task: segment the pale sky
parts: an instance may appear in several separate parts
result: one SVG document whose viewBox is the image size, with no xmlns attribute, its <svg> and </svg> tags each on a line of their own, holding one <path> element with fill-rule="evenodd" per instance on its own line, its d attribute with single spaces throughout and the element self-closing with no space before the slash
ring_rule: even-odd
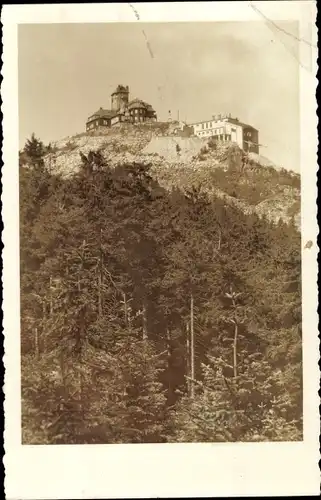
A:
<svg viewBox="0 0 321 500">
<path fill-rule="evenodd" d="M 44 24 L 19 26 L 18 42 L 19 54 L 19 98 L 20 148 L 33 131 L 45 143 L 85 131 L 86 118 L 100 107 L 110 108 L 110 94 L 118 84 L 130 85 L 130 98 L 138 97 L 152 104 L 160 120 L 167 120 L 170 109 L 174 120 L 178 116 L 190 123 L 211 118 L 213 114 L 229 113 L 259 130 L 260 153 L 286 169 L 299 170 L 299 71 L 297 34 L 299 29 L 296 23 L 278 23 L 279 29 L 260 21 L 258 22 L 158 23 Z M 146 39 L 152 52 L 151 56 Z"/>
</svg>

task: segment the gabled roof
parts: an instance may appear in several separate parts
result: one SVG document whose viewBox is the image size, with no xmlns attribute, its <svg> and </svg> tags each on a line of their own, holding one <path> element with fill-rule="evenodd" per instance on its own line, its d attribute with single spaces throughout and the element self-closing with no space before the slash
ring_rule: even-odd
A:
<svg viewBox="0 0 321 500">
<path fill-rule="evenodd" d="M 228 118 L 227 121 L 228 123 L 232 123 L 233 124 L 238 125 L 244 128 L 250 128 L 254 130 L 258 130 L 254 127 L 252 126 L 243 122 L 241 122 L 238 120 L 234 118 Z"/>
<path fill-rule="evenodd" d="M 155 112 L 152 106 L 152 105 L 149 104 L 140 99 L 136 98 L 135 98 L 128 103 L 128 108 L 133 109 L 145 109 L 150 112 Z"/>
<path fill-rule="evenodd" d="M 138 99 L 134 99 L 128 103 L 128 107 L 132 109 L 133 108 L 138 109 L 136 108 L 144 109 L 146 108 L 146 104 L 142 101 Z"/>
<path fill-rule="evenodd" d="M 101 108 L 88 117 L 87 121 L 89 121 L 95 117 L 100 117 L 111 118 L 117 114 L 114 110 L 110 110 Z"/>
</svg>

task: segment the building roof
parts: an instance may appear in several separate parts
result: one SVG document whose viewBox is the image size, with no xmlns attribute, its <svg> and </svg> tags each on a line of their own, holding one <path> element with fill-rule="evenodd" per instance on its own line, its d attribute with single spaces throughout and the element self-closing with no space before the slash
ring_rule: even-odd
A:
<svg viewBox="0 0 321 500">
<path fill-rule="evenodd" d="M 100 117 L 111 118 L 117 114 L 114 110 L 110 110 L 101 108 L 88 117 L 87 121 L 91 121 L 89 120 L 94 119 L 97 117 Z"/>
<path fill-rule="evenodd" d="M 134 99 L 128 103 L 128 107 L 132 109 L 134 108 L 138 108 L 145 109 L 147 107 L 145 103 L 141 100 L 136 98 L 137 99 Z"/>
<path fill-rule="evenodd" d="M 155 113 L 155 111 L 153 107 L 149 104 L 142 100 L 137 98 L 135 98 L 128 103 L 128 107 L 131 109 L 145 109 L 149 112 L 151 112 Z"/>
<path fill-rule="evenodd" d="M 122 85 L 118 85 L 116 89 L 112 94 L 113 95 L 119 92 L 124 92 L 129 93 L 129 89 L 128 86 L 126 87 Z"/>
<path fill-rule="evenodd" d="M 150 111 L 154 111 L 154 110 L 153 106 L 147 103 L 145 103 L 146 108 Z"/>
<path fill-rule="evenodd" d="M 232 118 L 228 118 L 227 121 L 228 123 L 232 123 L 233 124 L 238 125 L 244 128 L 250 128 L 256 130 L 253 126 L 240 121 L 238 119 Z"/>
<path fill-rule="evenodd" d="M 127 109 L 146 109 L 147 112 L 157 114 L 151 105 L 141 100 L 142 99 L 135 98 L 126 105 L 124 110 L 113 110 L 105 109 L 101 107 L 94 113 L 89 116 L 87 120 L 87 123 L 92 121 L 98 118 L 106 118 L 110 119 L 120 114 L 125 114 Z"/>
<path fill-rule="evenodd" d="M 204 123 L 208 123 L 213 121 L 229 123 L 233 124 L 238 125 L 244 128 L 250 128 L 254 130 L 258 130 L 253 127 L 253 126 L 240 121 L 236 118 L 226 117 L 227 116 L 223 116 L 219 119 L 213 120 L 213 117 L 212 119 L 204 120 L 191 124 L 191 126 L 196 125 L 198 125 Z"/>
</svg>

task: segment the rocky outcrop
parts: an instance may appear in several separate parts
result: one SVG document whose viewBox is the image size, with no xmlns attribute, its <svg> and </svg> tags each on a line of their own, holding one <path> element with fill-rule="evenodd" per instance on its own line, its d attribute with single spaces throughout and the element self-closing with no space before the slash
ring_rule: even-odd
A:
<svg viewBox="0 0 321 500">
<path fill-rule="evenodd" d="M 122 125 L 118 127 L 98 130 L 88 134 L 81 134 L 52 143 L 52 152 L 46 156 L 45 161 L 48 168 L 66 177 L 74 175 L 81 166 L 80 152 L 86 155 L 91 151 L 100 151 L 110 166 L 135 162 L 151 165 L 152 173 L 163 187 L 170 189 L 174 186 L 186 188 L 196 185 L 210 193 L 225 199 L 227 203 L 236 205 L 246 213 L 256 213 L 276 222 L 281 219 L 286 222 L 293 218 L 299 228 L 300 222 L 300 190 L 284 184 L 284 180 L 278 185 L 277 180 L 282 171 L 266 158 L 252 154 L 247 155 L 235 145 L 224 143 L 210 144 L 208 140 L 195 137 L 182 137 L 175 135 L 175 123 L 138 124 L 136 125 Z M 240 172 L 238 183 L 252 183 L 251 172 L 255 183 L 255 175 L 258 171 L 261 178 L 266 178 L 266 183 L 271 183 L 270 195 L 255 205 L 243 199 L 239 199 L 224 192 L 211 173 L 218 167 L 223 173 L 232 165 Z M 247 168 L 247 176 L 242 177 L 243 170 Z M 290 175 L 300 177 L 294 173 Z"/>
</svg>

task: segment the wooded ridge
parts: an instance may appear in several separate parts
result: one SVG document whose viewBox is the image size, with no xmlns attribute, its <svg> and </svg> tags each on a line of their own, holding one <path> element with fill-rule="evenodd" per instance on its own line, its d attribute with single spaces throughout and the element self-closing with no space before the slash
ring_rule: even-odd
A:
<svg viewBox="0 0 321 500">
<path fill-rule="evenodd" d="M 194 166 L 204 162 L 204 169 L 192 168 L 185 173 L 179 161 L 171 169 L 164 159 L 151 156 L 143 161 L 137 152 L 130 161 L 110 161 L 105 150 L 76 150 L 80 167 L 67 177 L 58 169 L 51 168 L 47 157 L 58 153 L 33 136 L 20 154 L 21 351 L 22 357 L 22 430 L 23 444 L 139 443 L 302 440 L 301 240 L 295 219 L 300 207 L 293 208 L 286 221 L 243 209 L 242 203 L 257 206 L 283 194 L 299 192 L 299 176 L 282 170 L 278 171 L 244 162 L 244 154 L 236 148 L 216 149 L 210 145 L 201 153 L 206 159 L 195 159 Z M 210 165 L 218 154 L 222 163 L 211 170 Z M 222 192 L 240 203 L 232 203 Z"/>
</svg>

